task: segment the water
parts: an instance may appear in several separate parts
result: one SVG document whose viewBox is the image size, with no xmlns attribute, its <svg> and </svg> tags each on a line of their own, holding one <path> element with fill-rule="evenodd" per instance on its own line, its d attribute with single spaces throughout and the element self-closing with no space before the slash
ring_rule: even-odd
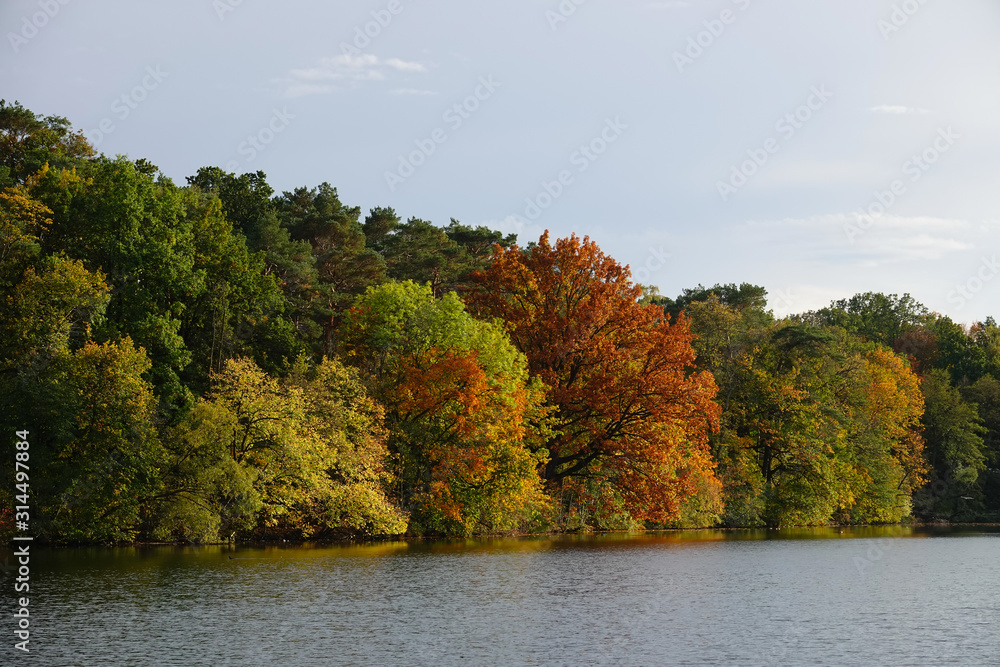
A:
<svg viewBox="0 0 1000 667">
<path fill-rule="evenodd" d="M 19 664 L 56 665 L 600 665 L 781 665 L 1000 665 L 1000 529 L 936 531 L 898 528 L 862 530 L 698 531 L 660 535 L 528 539 L 338 547 L 69 549 L 35 553 L 32 559 L 30 656 L 18 656 Z M 8 638 L 0 656 L 15 655 Z"/>
</svg>

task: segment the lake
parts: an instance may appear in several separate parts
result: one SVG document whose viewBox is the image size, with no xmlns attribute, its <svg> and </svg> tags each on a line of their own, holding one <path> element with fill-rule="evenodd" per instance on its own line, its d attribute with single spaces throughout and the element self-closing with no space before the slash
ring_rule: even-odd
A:
<svg viewBox="0 0 1000 667">
<path fill-rule="evenodd" d="M 430 542 L 398 542 L 359 546 L 219 547 L 164 547 L 44 550 L 33 546 L 30 600 L 32 627 L 30 656 L 20 655 L 18 664 L 53 665 L 619 665 L 1000 665 L 1000 528 L 939 529 L 892 527 L 874 529 L 807 529 L 775 531 L 688 531 L 675 533 Z M 9 593 L 6 599 L 3 655 L 13 655 Z"/>
</svg>

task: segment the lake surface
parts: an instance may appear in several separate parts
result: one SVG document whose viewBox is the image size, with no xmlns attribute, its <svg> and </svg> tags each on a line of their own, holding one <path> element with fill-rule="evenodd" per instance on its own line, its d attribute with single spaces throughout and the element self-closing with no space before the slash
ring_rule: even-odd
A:
<svg viewBox="0 0 1000 667">
<path fill-rule="evenodd" d="M 33 550 L 31 582 L 31 655 L 19 654 L 17 664 L 58 665 L 619 665 L 1000 665 L 1000 528 L 936 530 L 897 527 L 884 529 L 760 531 L 701 531 L 631 536 L 618 535 L 328 547 L 220 547 Z M 5 640 L 0 656 L 12 656 L 10 594 L 4 595 Z M 8 571 L 3 588 L 13 586 Z"/>
</svg>

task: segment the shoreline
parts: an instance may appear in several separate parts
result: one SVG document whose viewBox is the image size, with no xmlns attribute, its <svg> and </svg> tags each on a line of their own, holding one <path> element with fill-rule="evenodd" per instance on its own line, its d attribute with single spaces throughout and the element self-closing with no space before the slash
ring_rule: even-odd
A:
<svg viewBox="0 0 1000 667">
<path fill-rule="evenodd" d="M 665 535 L 699 532 L 714 532 L 731 533 L 757 531 L 762 532 L 821 530 L 838 530 L 847 536 L 846 530 L 902 528 L 931 529 L 1000 528 L 1000 522 L 968 522 L 958 523 L 936 522 L 916 522 L 914 523 L 770 527 L 723 527 L 673 528 L 638 530 L 620 530 L 529 533 L 515 534 L 484 534 L 468 536 L 380 536 L 361 539 L 232 541 L 195 543 L 183 542 L 154 542 L 90 543 L 64 544 L 39 541 L 33 543 L 45 549 L 64 549 L 101 548 L 106 549 L 156 547 L 230 547 L 235 548 L 284 546 L 288 547 L 313 546 L 333 547 L 338 546 L 360 546 L 402 542 L 416 543 L 501 540 L 518 540 L 536 538 L 559 538 L 617 536 Z M 5 548 L 12 549 L 13 545 L 8 543 Z"/>
</svg>

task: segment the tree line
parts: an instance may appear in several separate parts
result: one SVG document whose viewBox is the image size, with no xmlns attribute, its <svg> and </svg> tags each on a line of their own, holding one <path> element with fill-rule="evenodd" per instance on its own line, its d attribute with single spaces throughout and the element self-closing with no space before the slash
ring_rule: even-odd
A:
<svg viewBox="0 0 1000 667">
<path fill-rule="evenodd" d="M 768 526 L 898 522 L 906 520 L 986 521 L 1000 519 L 1000 335 L 993 319 L 965 327 L 925 308 L 907 295 L 862 294 L 817 311 L 779 319 L 767 309 L 765 289 L 750 284 L 692 288 L 673 299 L 632 281 L 629 271 L 587 238 L 540 238 L 524 245 L 489 228 L 400 218 L 392 208 L 361 209 L 343 204 L 336 189 L 326 183 L 275 194 L 262 172 L 238 175 L 207 166 L 178 186 L 147 160 L 98 155 L 68 120 L 0 101 L 0 424 L 9 461 L 14 461 L 15 431 L 30 431 L 32 531 L 54 542 L 211 541 L 711 526 Z M 0 530 L 12 533 L 15 481 L 5 465 Z"/>
</svg>

